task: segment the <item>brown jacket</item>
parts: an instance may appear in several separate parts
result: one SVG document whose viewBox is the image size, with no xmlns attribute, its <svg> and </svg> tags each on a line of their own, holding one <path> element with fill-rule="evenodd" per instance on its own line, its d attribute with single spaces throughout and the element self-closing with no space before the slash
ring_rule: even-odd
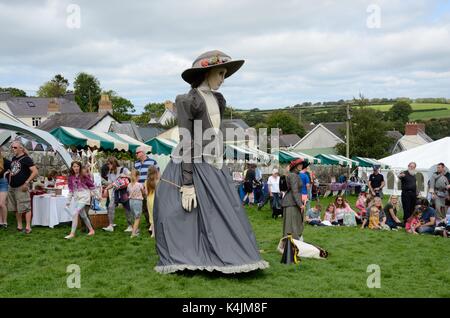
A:
<svg viewBox="0 0 450 318">
<path fill-rule="evenodd" d="M 287 176 L 286 177 L 286 181 L 288 186 L 288 190 L 282 200 L 282 207 L 286 207 L 295 206 L 301 207 L 302 205 L 301 197 L 300 196 L 300 192 L 302 185 L 301 179 L 300 179 L 299 175 L 295 173 L 289 172 Z"/>
</svg>

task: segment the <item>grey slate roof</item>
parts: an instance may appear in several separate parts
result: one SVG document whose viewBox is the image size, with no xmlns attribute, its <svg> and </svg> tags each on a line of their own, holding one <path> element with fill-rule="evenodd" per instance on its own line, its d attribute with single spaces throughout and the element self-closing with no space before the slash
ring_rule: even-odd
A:
<svg viewBox="0 0 450 318">
<path fill-rule="evenodd" d="M 52 98 L 28 97 L 12 97 L 8 99 L 7 98 L 6 102 L 11 111 L 13 115 L 21 117 L 47 116 L 48 112 L 48 105 Z M 56 99 L 60 106 L 60 113 L 80 113 L 82 112 L 78 104 L 74 101 L 63 98 L 58 98 Z"/>
<path fill-rule="evenodd" d="M 345 139 L 345 132 L 346 126 L 344 122 L 328 122 L 324 123 L 320 123 L 338 137 L 343 140 Z M 344 135 L 342 132 L 340 131 L 344 131 Z"/>
<path fill-rule="evenodd" d="M 55 128 L 62 126 L 75 128 L 88 129 L 92 128 L 94 126 L 106 116 L 111 116 L 109 112 L 98 114 L 100 113 L 83 112 L 78 113 L 57 113 L 51 116 L 46 120 L 40 124 L 38 128 L 49 132 Z"/>
<path fill-rule="evenodd" d="M 390 137 L 394 139 L 394 142 L 396 142 L 401 138 L 402 138 L 403 135 L 398 131 L 394 130 L 395 131 L 387 131 L 386 134 L 389 138 Z"/>
<path fill-rule="evenodd" d="M 139 141 L 147 141 L 142 138 L 137 125 L 132 121 L 127 121 L 129 122 L 120 122 L 122 123 L 116 122 L 112 122 L 111 126 L 109 130 L 111 132 L 113 132 L 127 135 Z"/>
<path fill-rule="evenodd" d="M 282 147 L 289 147 L 294 146 L 297 142 L 301 140 L 301 138 L 296 134 L 286 134 L 284 135 L 280 135 L 279 138 L 279 146 Z"/>
<path fill-rule="evenodd" d="M 165 129 L 159 127 L 149 126 L 142 126 L 138 127 L 139 132 L 144 142 L 145 142 L 157 136 L 165 131 Z"/>
</svg>

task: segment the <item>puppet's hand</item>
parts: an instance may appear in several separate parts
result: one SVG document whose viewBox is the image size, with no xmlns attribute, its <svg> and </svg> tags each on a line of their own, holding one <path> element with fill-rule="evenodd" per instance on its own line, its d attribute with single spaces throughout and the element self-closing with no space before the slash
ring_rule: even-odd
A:
<svg viewBox="0 0 450 318">
<path fill-rule="evenodd" d="M 182 186 L 180 190 L 182 194 L 182 205 L 184 209 L 188 212 L 191 212 L 192 209 L 197 207 L 197 203 L 195 190 L 194 186 Z"/>
</svg>

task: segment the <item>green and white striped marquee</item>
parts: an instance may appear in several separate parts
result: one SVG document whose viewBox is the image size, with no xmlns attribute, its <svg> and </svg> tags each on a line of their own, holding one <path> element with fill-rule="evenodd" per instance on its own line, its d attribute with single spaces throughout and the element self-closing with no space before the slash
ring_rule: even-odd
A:
<svg viewBox="0 0 450 318">
<path fill-rule="evenodd" d="M 105 150 L 128 151 L 134 154 L 139 146 L 143 146 L 148 152 L 152 150 L 152 147 L 127 135 L 110 132 L 105 133 L 101 132 L 96 132 L 84 129 L 68 127 L 58 127 L 49 132 L 65 146 L 75 147 L 79 149 L 88 148 L 93 148 L 101 150 Z"/>
<path fill-rule="evenodd" d="M 359 166 L 359 162 L 346 157 L 341 155 L 321 154 L 318 155 L 314 157 L 317 158 L 321 160 L 321 164 L 326 165 L 335 165 L 348 166 L 355 167 Z"/>
<path fill-rule="evenodd" d="M 379 166 L 383 169 L 388 169 L 389 167 L 389 165 L 387 165 L 375 159 L 371 158 L 361 157 L 356 156 L 351 159 L 358 161 L 360 167 L 368 167 L 370 168 L 374 166 Z"/>
</svg>

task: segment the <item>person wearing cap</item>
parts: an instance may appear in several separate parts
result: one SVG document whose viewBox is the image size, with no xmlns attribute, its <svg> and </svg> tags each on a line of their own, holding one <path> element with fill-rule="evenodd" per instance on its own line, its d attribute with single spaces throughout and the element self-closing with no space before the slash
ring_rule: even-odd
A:
<svg viewBox="0 0 450 318">
<path fill-rule="evenodd" d="M 298 240 L 302 235 L 304 227 L 304 210 L 303 203 L 300 196 L 300 191 L 302 184 L 302 182 L 298 174 L 303 169 L 304 159 L 296 159 L 291 162 L 289 166 L 289 171 L 286 178 L 288 189 L 282 200 L 283 214 L 283 237 L 289 234 L 291 234 L 293 238 Z"/>
<path fill-rule="evenodd" d="M 159 260 L 155 270 L 160 273 L 170 273 L 183 270 L 197 270 L 218 271 L 227 274 L 245 272 L 266 268 L 270 265 L 261 258 L 255 236 L 235 188 L 230 172 L 223 164 L 223 153 L 219 138 L 222 119 L 226 104 L 224 97 L 217 90 L 223 83 L 225 79 L 237 71 L 243 64 L 244 60 L 234 60 L 225 53 L 216 50 L 204 53 L 195 59 L 191 67 L 182 73 L 182 78 L 192 86 L 187 94 L 177 96 L 175 103 L 180 136 L 180 142 L 172 153 L 171 159 L 163 173 L 156 189 L 154 204 L 154 225 L 156 244 Z M 213 132 L 214 139 L 202 138 L 203 134 Z"/>
<path fill-rule="evenodd" d="M 369 180 L 368 184 L 370 193 L 371 193 L 375 196 L 383 198 L 383 188 L 385 184 L 383 175 L 379 172 L 380 166 L 374 164 L 373 169 L 373 173 L 369 176 Z"/>
<path fill-rule="evenodd" d="M 269 194 L 271 201 L 272 213 L 272 217 L 275 218 L 279 215 L 282 215 L 281 197 L 280 186 L 280 177 L 278 169 L 274 168 L 272 172 L 272 174 L 268 179 L 268 186 Z"/>
<path fill-rule="evenodd" d="M 151 165 L 152 166 L 156 167 L 158 171 L 160 170 L 156 160 L 152 159 L 146 154 L 147 150 L 143 146 L 139 146 L 136 150 L 136 156 L 137 160 L 135 162 L 134 167 L 139 173 L 138 183 L 145 184 L 147 179 L 148 169 Z M 143 201 L 143 205 L 142 211 L 143 213 L 149 228 L 149 233 L 152 234 L 151 227 L 152 229 L 151 219 L 149 215 L 147 201 L 146 196 Z"/>
</svg>

